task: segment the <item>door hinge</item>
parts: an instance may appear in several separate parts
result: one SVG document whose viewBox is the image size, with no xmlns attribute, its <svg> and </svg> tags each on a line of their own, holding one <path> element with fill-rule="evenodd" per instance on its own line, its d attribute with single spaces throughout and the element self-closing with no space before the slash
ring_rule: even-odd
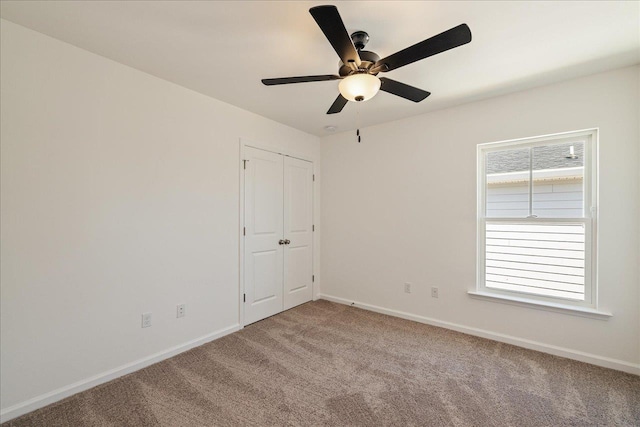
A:
<svg viewBox="0 0 640 427">
<path fill-rule="evenodd" d="M 244 159 L 243 162 L 243 169 L 246 169 L 246 164 L 248 160 Z"/>
<path fill-rule="evenodd" d="M 243 294 L 243 302 L 246 302 L 246 294 Z"/>
<path fill-rule="evenodd" d="M 315 231 L 315 225 L 312 225 L 312 231 Z"/>
<path fill-rule="evenodd" d="M 243 236 L 246 236 L 246 227 L 243 227 Z"/>
<path fill-rule="evenodd" d="M 312 180 L 315 181 L 315 174 L 312 175 Z"/>
<path fill-rule="evenodd" d="M 312 275 L 312 282 L 316 281 L 315 280 L 315 275 Z"/>
</svg>

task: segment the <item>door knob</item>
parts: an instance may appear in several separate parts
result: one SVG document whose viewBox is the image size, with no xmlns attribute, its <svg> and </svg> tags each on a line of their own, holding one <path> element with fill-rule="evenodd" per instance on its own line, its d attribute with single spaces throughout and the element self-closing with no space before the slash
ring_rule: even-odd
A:
<svg viewBox="0 0 640 427">
<path fill-rule="evenodd" d="M 290 244 L 291 243 L 289 239 L 285 239 L 284 242 L 286 245 Z"/>
<path fill-rule="evenodd" d="M 285 240 L 280 239 L 278 243 L 280 244 L 278 245 L 283 245 L 285 244 Z"/>
</svg>

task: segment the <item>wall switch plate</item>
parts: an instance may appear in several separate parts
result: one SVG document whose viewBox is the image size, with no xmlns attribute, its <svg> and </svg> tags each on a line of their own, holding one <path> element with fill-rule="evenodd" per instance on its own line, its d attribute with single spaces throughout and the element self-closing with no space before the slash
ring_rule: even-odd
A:
<svg viewBox="0 0 640 427">
<path fill-rule="evenodd" d="M 151 327 L 152 313 L 150 312 L 146 313 L 143 313 L 142 316 L 142 328 L 144 328 Z"/>
<path fill-rule="evenodd" d="M 432 287 L 431 290 L 431 297 L 434 298 L 438 298 L 439 296 L 439 291 L 437 287 Z"/>
<path fill-rule="evenodd" d="M 406 282 L 408 283 L 404 283 L 404 292 L 407 293 L 411 293 L 411 283 Z"/>
<path fill-rule="evenodd" d="M 177 306 L 177 315 L 176 313 L 177 318 L 180 318 L 185 316 L 186 314 L 186 306 L 185 304 L 181 304 Z"/>
</svg>

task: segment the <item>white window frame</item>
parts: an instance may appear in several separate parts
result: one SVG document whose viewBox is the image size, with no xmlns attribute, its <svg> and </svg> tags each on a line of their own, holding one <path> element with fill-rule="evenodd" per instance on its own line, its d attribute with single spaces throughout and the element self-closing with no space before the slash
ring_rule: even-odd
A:
<svg viewBox="0 0 640 427">
<path fill-rule="evenodd" d="M 476 290 L 468 293 L 474 297 L 528 306 L 536 306 L 562 312 L 566 310 L 603 318 L 612 315 L 598 310 L 597 273 L 597 237 L 598 175 L 598 128 L 496 142 L 478 144 L 477 150 L 477 273 Z M 526 293 L 489 288 L 485 287 L 485 240 L 487 223 L 497 223 L 519 222 L 536 224 L 555 223 L 581 223 L 585 225 L 585 301 L 570 300 L 556 297 L 539 296 Z M 486 184 L 485 157 L 487 153 L 516 148 L 529 148 L 551 144 L 560 144 L 571 142 L 584 142 L 583 200 L 584 218 L 486 218 Z"/>
</svg>

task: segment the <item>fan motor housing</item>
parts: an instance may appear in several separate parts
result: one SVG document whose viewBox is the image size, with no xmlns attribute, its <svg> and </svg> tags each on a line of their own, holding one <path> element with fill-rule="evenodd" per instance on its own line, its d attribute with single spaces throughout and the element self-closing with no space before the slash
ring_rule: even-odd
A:
<svg viewBox="0 0 640 427">
<path fill-rule="evenodd" d="M 361 60 L 361 64 L 357 70 L 353 70 L 353 68 L 345 64 L 341 61 L 339 61 L 339 74 L 341 77 L 345 77 L 349 75 L 361 72 L 368 72 L 380 58 L 376 53 L 369 51 L 360 50 L 358 53 Z M 375 75 L 379 73 L 373 73 Z"/>
</svg>

